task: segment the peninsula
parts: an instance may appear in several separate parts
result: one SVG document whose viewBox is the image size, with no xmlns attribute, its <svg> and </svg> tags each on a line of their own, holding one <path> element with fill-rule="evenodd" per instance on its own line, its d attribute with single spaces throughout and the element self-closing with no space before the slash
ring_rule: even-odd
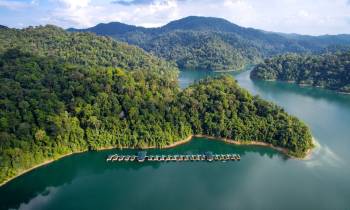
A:
<svg viewBox="0 0 350 210">
<path fill-rule="evenodd" d="M 63 156 L 77 152 L 107 148 L 138 148 L 155 147 L 160 148 L 177 143 L 191 135 L 206 135 L 219 138 L 228 138 L 245 142 L 256 140 L 278 147 L 287 149 L 289 155 L 302 158 L 313 145 L 310 130 L 303 122 L 288 114 L 280 107 L 251 94 L 240 87 L 231 76 L 204 79 L 183 90 L 179 88 L 177 81 L 178 68 L 173 64 L 153 56 L 138 48 L 104 37 L 97 36 L 89 33 L 70 33 L 54 26 L 47 26 L 23 29 L 0 29 L 0 76 L 0 184 L 36 166 Z"/>
</svg>

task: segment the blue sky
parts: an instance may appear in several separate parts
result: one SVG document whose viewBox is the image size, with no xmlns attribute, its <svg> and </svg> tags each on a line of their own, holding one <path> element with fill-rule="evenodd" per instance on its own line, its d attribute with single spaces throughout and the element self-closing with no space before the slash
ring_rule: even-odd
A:
<svg viewBox="0 0 350 210">
<path fill-rule="evenodd" d="M 221 17 L 239 25 L 247 27 L 251 27 L 271 31 L 291 33 L 309 34 L 313 35 L 328 34 L 350 33 L 350 0 L 0 0 L 0 24 L 18 28 L 22 28 L 31 25 L 37 25 L 54 24 L 65 28 L 72 27 L 81 28 L 90 27 L 102 22 L 118 21 L 130 24 L 148 27 L 155 27 L 163 25 L 170 21 L 191 15 Z"/>
</svg>

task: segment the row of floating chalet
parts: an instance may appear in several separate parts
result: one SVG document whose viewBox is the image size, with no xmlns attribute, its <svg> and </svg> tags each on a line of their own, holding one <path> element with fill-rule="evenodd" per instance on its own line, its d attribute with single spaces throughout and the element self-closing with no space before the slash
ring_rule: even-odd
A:
<svg viewBox="0 0 350 210">
<path fill-rule="evenodd" d="M 213 161 L 240 160 L 240 155 L 236 154 L 213 154 L 215 153 L 209 151 L 204 153 L 205 154 L 187 155 L 147 155 L 147 151 L 140 151 L 135 155 L 117 155 L 119 154 L 109 155 L 106 160 L 107 161 L 120 161 L 118 162 L 125 161 L 133 161 L 137 160 L 138 162 L 151 161 L 203 161 L 205 160 L 210 162 Z"/>
</svg>

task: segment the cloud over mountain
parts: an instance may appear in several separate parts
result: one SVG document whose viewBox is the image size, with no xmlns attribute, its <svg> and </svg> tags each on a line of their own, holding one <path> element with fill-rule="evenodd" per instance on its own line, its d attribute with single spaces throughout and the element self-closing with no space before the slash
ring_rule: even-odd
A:
<svg viewBox="0 0 350 210">
<path fill-rule="evenodd" d="M 170 21 L 192 15 L 203 16 L 221 17 L 243 26 L 250 27 L 259 28 L 270 31 L 277 31 L 290 33 L 294 32 L 304 34 L 327 34 L 350 33 L 350 7 L 349 0 L 318 0 L 316 4 L 314 0 L 238 0 L 122 0 L 77 0 L 73 1 L 65 0 L 46 0 L 36 1 L 36 5 L 29 0 L 18 1 L 0 0 L 0 18 L 8 25 L 16 27 L 21 27 L 29 25 L 45 24 L 49 23 L 58 25 L 64 27 L 89 27 L 102 22 L 110 22 L 114 21 L 123 22 L 134 25 L 149 27 L 161 26 Z"/>
</svg>

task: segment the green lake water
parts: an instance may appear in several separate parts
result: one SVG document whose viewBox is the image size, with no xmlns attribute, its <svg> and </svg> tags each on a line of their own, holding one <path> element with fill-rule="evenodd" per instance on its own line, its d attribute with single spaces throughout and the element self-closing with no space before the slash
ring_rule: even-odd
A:
<svg viewBox="0 0 350 210">
<path fill-rule="evenodd" d="M 291 159 L 269 148 L 253 146 L 241 146 L 229 145 L 222 142 L 198 138 L 184 145 L 164 150 L 148 150 L 154 154 L 190 154 L 208 151 L 241 154 L 241 162 L 218 162 L 148 163 L 106 163 L 105 159 L 108 154 L 117 153 L 133 154 L 133 150 L 113 150 L 76 154 L 39 168 L 17 178 L 0 188 L 0 209 L 107 209 L 118 209 L 122 210 L 135 209 L 164 210 L 181 209 L 200 210 L 211 209 L 215 210 L 254 209 L 350 209 L 350 96 L 310 87 L 300 87 L 296 85 L 276 82 L 252 82 L 249 77 L 249 71 L 238 73 L 232 73 L 241 86 L 248 90 L 280 105 L 288 112 L 300 118 L 309 125 L 318 145 L 309 160 L 302 161 Z M 182 89 L 200 78 L 216 74 L 207 72 L 182 71 L 179 79 Z"/>
</svg>

